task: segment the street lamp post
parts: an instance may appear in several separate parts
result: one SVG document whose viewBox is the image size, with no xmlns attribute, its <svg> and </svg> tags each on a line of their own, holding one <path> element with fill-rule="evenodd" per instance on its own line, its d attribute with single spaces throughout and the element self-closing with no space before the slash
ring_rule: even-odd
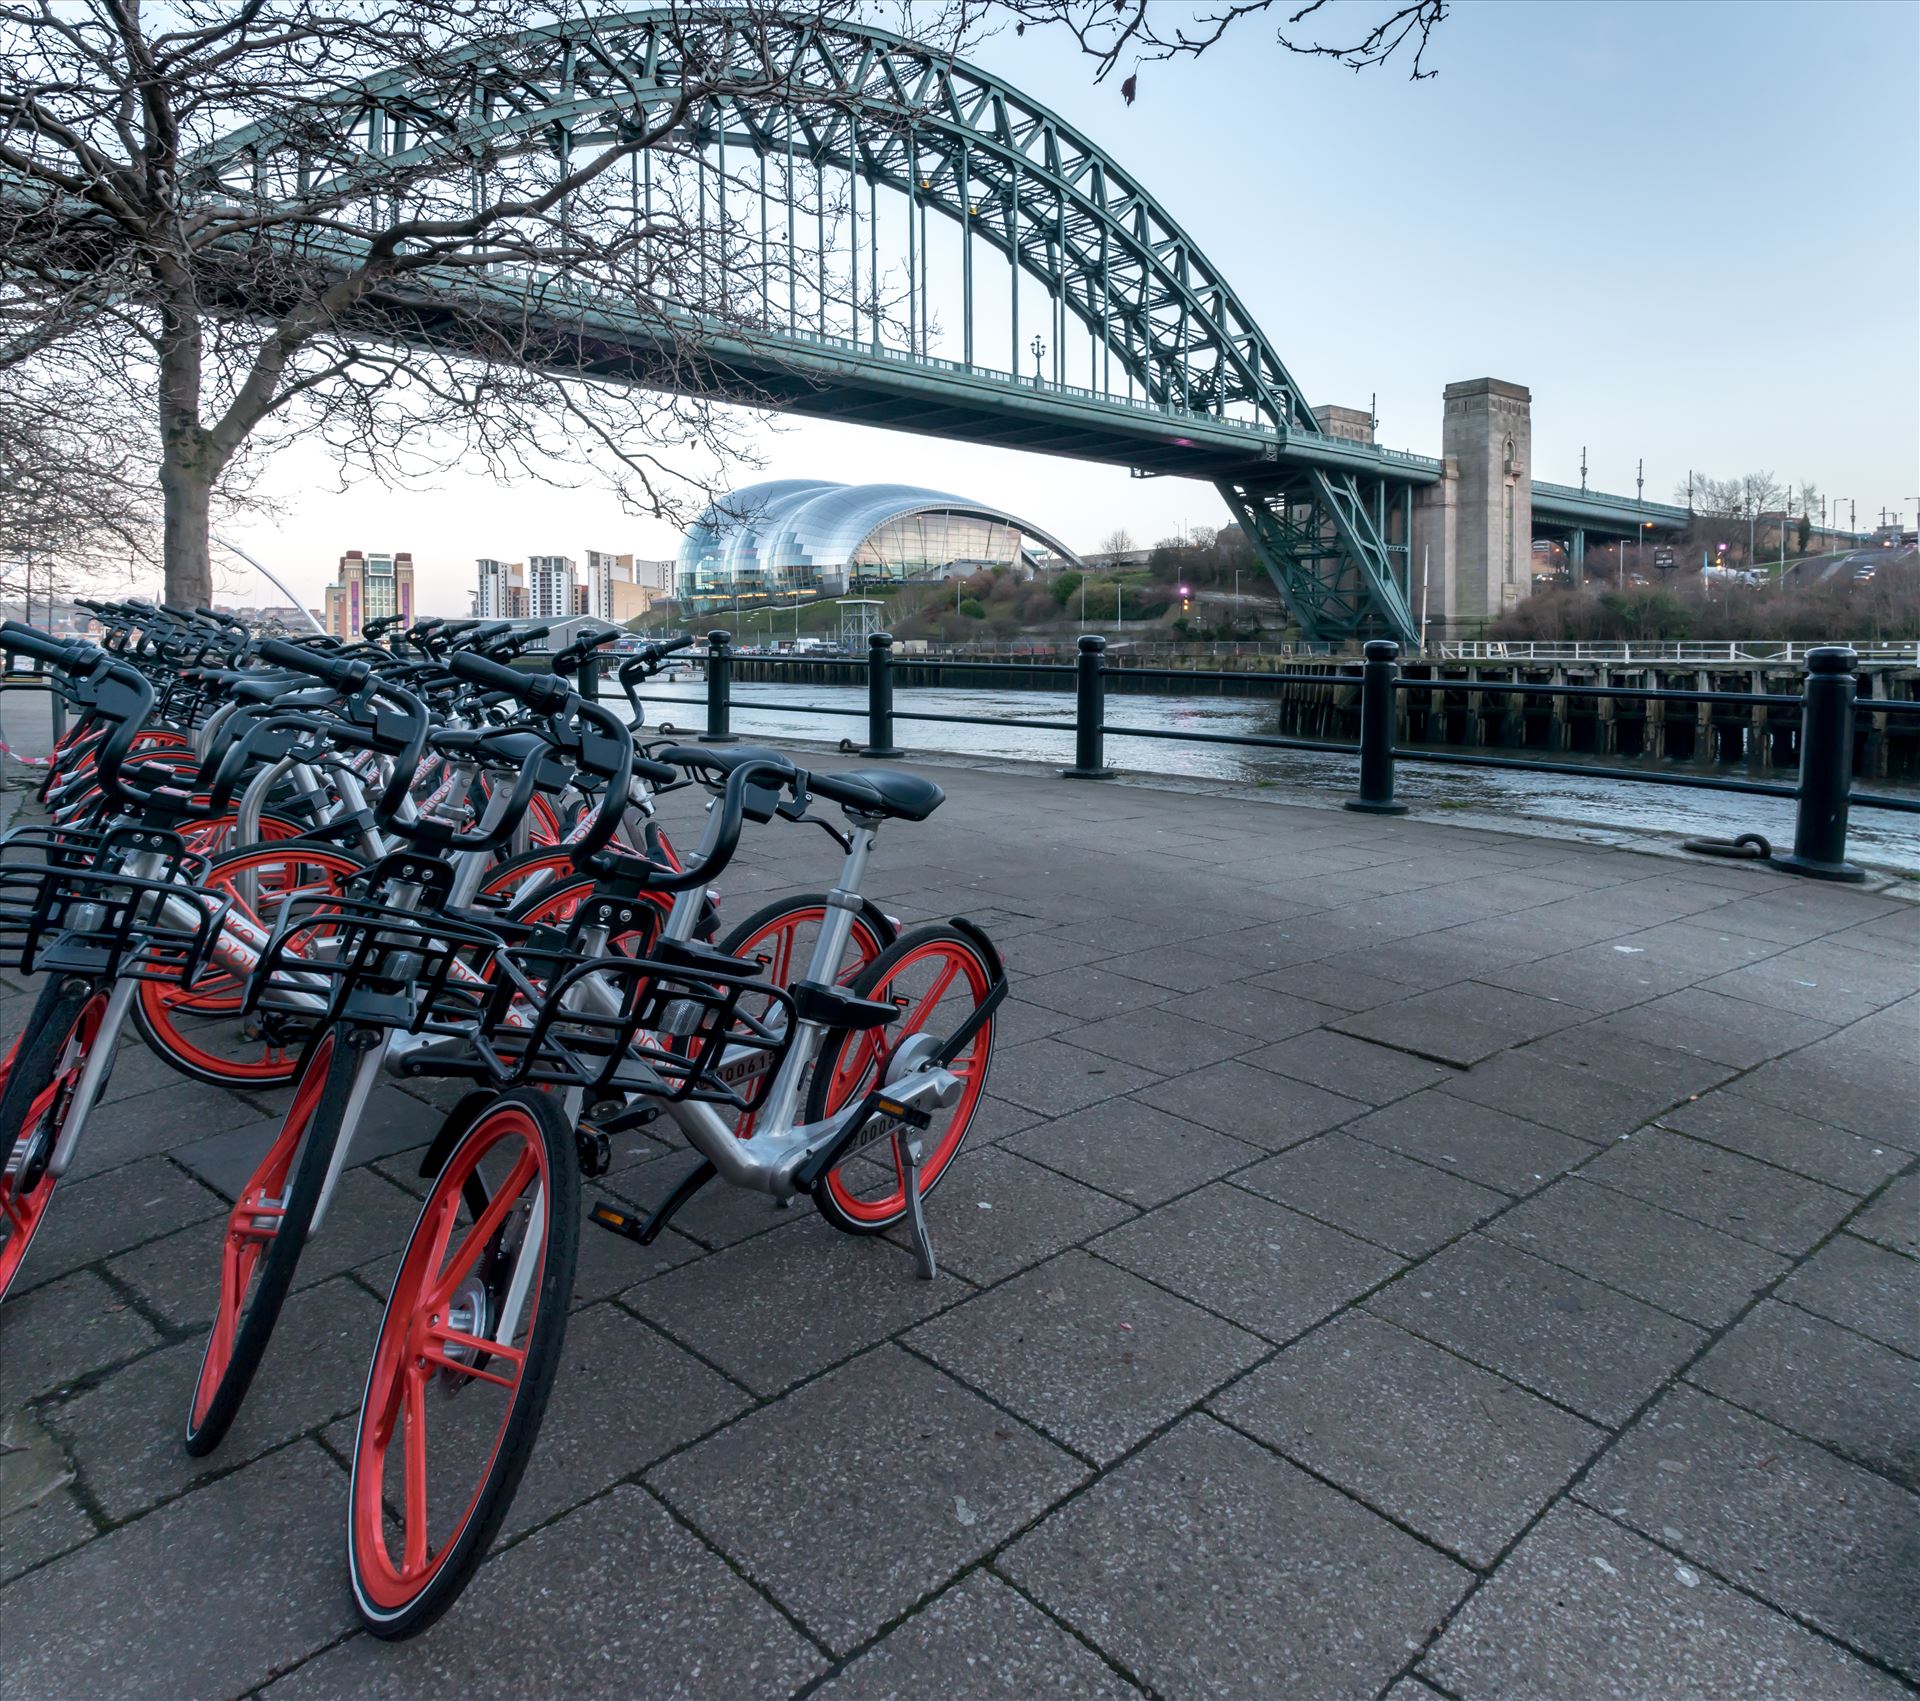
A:
<svg viewBox="0 0 1920 1701">
<path fill-rule="evenodd" d="M 1029 346 L 1035 361 L 1035 382 L 1037 388 L 1042 383 L 1041 366 L 1041 360 L 1046 351 L 1046 344 L 1040 336 L 1036 335 L 1032 340 Z"/>
</svg>

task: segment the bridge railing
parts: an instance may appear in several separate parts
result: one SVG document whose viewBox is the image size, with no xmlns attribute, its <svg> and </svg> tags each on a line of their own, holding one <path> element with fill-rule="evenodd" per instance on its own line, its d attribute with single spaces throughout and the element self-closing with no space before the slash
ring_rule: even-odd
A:
<svg viewBox="0 0 1920 1701">
<path fill-rule="evenodd" d="M 1201 682 L 1265 687 L 1291 683 L 1339 693 L 1357 714 L 1358 737 L 1348 740 L 1130 725 L 1109 720 L 1105 639 L 1084 635 L 1073 664 L 904 657 L 917 682 L 937 684 L 943 672 L 977 685 L 981 671 L 1008 670 L 1024 679 L 1048 675 L 1074 694 L 1073 718 L 1048 719 L 912 710 L 896 704 L 894 639 L 884 632 L 871 637 L 866 658 L 752 656 L 758 668 L 845 670 L 845 684 L 867 686 L 868 708 L 739 697 L 734 690 L 731 634 L 711 631 L 705 654 L 707 742 L 732 742 L 735 715 L 817 716 L 865 723 L 866 742 L 840 739 L 841 750 L 871 757 L 897 756 L 897 723 L 969 725 L 1058 733 L 1072 738 L 1073 764 L 1062 776 L 1079 779 L 1112 777 L 1103 748 L 1107 736 L 1351 756 L 1358 760 L 1358 790 L 1347 806 L 1375 813 L 1403 812 L 1392 791 L 1398 761 L 1563 775 L 1594 781 L 1703 789 L 1796 801 L 1795 850 L 1771 858 L 1782 869 L 1824 879 L 1855 880 L 1865 876 L 1845 860 L 1850 806 L 1920 815 L 1920 797 L 1853 792 L 1853 754 L 1860 719 L 1920 717 L 1920 701 L 1856 697 L 1854 652 L 1834 645 L 1802 652 L 1806 675 L 1799 694 L 1691 690 L 1653 686 L 1608 686 L 1398 676 L 1398 646 L 1380 639 L 1367 644 L 1363 661 L 1334 662 L 1326 671 L 1249 672 L 1130 667 L 1121 675 L 1130 682 L 1157 679 L 1176 689 Z M 1713 774 L 1396 745 L 1401 696 L 1463 694 L 1480 697 L 1622 700 L 1736 709 L 1791 717 L 1798 727 L 1800 769 L 1794 785 Z M 642 693 L 640 701 L 687 707 L 687 698 Z"/>
<path fill-rule="evenodd" d="M 1482 641 L 1440 643 L 1433 648 L 1439 660 L 1496 662 L 1509 661 L 1640 663 L 1802 663 L 1814 649 L 1833 645 L 1833 639 L 1814 643 L 1785 640 L 1675 641 Z M 1841 641 L 1861 662 L 1920 664 L 1920 640 Z"/>
</svg>

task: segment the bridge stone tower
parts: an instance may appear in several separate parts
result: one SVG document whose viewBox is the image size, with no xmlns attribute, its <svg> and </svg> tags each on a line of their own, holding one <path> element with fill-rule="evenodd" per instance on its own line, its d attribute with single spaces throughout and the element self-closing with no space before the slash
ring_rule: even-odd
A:
<svg viewBox="0 0 1920 1701">
<path fill-rule="evenodd" d="M 1516 604 L 1531 591 L 1531 392 L 1523 386 L 1488 378 L 1449 384 L 1444 391 L 1443 479 L 1416 497 L 1413 571 L 1416 615 L 1425 600 L 1429 639 L 1476 637 L 1485 624 Z M 1423 566 L 1427 593 L 1421 597 Z"/>
</svg>

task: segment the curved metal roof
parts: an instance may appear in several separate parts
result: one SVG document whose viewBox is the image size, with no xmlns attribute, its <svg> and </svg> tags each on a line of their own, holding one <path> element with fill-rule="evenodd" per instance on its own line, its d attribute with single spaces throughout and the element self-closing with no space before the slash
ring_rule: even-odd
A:
<svg viewBox="0 0 1920 1701">
<path fill-rule="evenodd" d="M 843 570 L 873 533 L 894 520 L 923 513 L 942 513 L 1009 526 L 1078 566 L 1078 557 L 1055 537 L 1008 511 L 945 492 L 903 484 L 846 485 L 829 480 L 772 480 L 743 487 L 709 505 L 689 529 L 680 549 L 679 569 L 729 577 L 806 566 L 817 572 Z"/>
</svg>

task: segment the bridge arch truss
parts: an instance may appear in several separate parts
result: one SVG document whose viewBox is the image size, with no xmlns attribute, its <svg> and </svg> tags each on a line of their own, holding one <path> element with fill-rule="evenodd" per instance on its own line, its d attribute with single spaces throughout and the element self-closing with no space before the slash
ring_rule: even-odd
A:
<svg viewBox="0 0 1920 1701">
<path fill-rule="evenodd" d="M 705 12 L 652 8 L 567 22 L 466 50 L 464 78 L 439 70 L 430 86 L 401 69 L 340 92 L 298 137 L 254 128 L 227 138 L 206 162 L 236 196 L 315 182 L 313 137 L 326 134 L 325 169 L 348 177 L 368 154 L 390 167 L 479 149 L 554 169 L 680 111 L 671 148 L 636 154 L 624 207 L 603 194 L 594 216 L 646 221 L 667 205 L 711 232 L 722 274 L 743 287 L 716 302 L 697 268 L 650 306 L 654 337 L 675 310 L 746 351 L 736 363 L 751 391 L 763 365 L 803 371 L 817 412 L 1126 463 L 1215 482 L 1309 636 L 1411 632 L 1408 583 L 1407 485 L 1437 477 L 1431 463 L 1383 458 L 1323 436 L 1287 367 L 1218 269 L 1142 184 L 1092 141 L 1000 77 L 876 27 L 748 10 Z M 869 367 L 911 368 L 922 405 L 869 405 Z M 954 424 L 940 409 L 963 391 L 970 399 Z M 949 235 L 939 266 L 933 229 Z"/>
</svg>

